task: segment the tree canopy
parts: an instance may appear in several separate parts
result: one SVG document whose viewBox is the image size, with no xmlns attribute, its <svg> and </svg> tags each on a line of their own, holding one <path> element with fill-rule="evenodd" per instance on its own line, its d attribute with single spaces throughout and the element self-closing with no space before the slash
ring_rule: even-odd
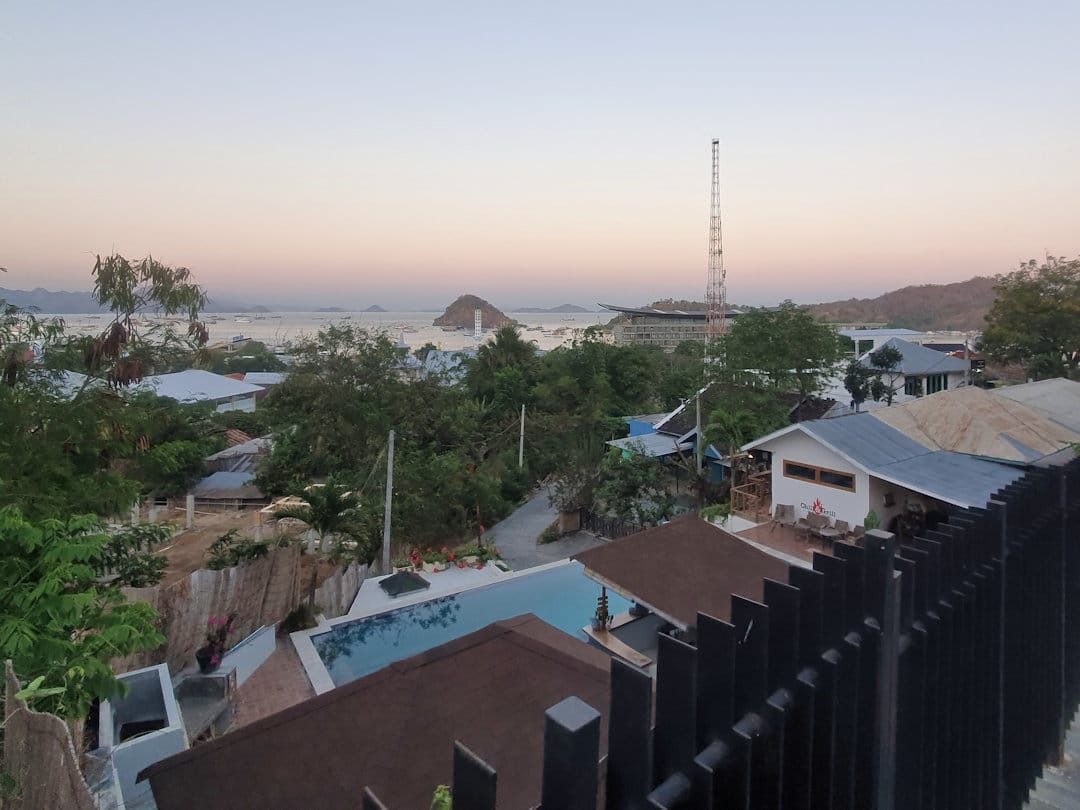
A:
<svg viewBox="0 0 1080 810">
<path fill-rule="evenodd" d="M 1080 257 L 1069 260 L 1062 257 L 1047 256 L 1042 263 L 1033 260 L 1023 263 L 1019 269 L 1000 278 L 994 288 L 997 296 L 986 319 L 987 327 L 982 336 L 982 350 L 993 359 L 1001 363 L 1022 365 L 1030 377 L 1042 379 L 1060 376 L 1075 378 L 1080 376 Z"/>
</svg>

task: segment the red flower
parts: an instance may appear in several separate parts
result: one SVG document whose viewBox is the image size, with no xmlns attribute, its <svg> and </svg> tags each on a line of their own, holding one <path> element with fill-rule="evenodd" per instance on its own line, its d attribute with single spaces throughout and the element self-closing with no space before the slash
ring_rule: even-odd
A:
<svg viewBox="0 0 1080 810">
<path fill-rule="evenodd" d="M 455 555 L 453 552 L 449 552 L 448 555 L 448 560 L 452 561 L 455 559 Z"/>
<path fill-rule="evenodd" d="M 466 561 L 462 560 L 457 562 L 457 566 L 462 569 L 466 567 L 467 567 L 465 562 Z"/>
</svg>

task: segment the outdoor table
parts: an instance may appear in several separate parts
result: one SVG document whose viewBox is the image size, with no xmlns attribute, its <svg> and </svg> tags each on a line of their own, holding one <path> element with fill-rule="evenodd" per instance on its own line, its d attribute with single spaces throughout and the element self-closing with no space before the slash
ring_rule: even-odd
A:
<svg viewBox="0 0 1080 810">
<path fill-rule="evenodd" d="M 834 539 L 841 536 L 841 532 L 834 528 L 828 527 L 824 527 L 813 532 L 822 540 L 823 546 L 831 547 Z"/>
</svg>

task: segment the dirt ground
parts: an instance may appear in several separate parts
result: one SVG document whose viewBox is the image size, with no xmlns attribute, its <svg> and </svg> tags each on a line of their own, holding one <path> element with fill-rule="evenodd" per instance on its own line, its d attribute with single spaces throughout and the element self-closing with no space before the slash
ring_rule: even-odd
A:
<svg viewBox="0 0 1080 810">
<path fill-rule="evenodd" d="M 241 511 L 229 511 L 218 513 L 200 513 L 196 515 L 196 528 L 178 535 L 154 553 L 166 555 L 168 563 L 161 585 L 168 586 L 183 579 L 196 570 L 205 566 L 207 551 L 212 543 L 232 528 L 236 528 L 241 536 L 254 537 L 258 514 L 255 510 Z M 310 588 L 312 567 L 317 567 L 316 588 L 336 571 L 338 567 L 312 555 L 304 554 L 301 558 L 301 582 L 304 589 Z M 275 537 L 272 523 L 264 527 L 263 539 L 270 540 Z M 298 526 L 288 533 L 296 536 L 303 531 L 303 526 Z M 184 515 L 169 517 L 170 522 L 183 522 Z"/>
</svg>

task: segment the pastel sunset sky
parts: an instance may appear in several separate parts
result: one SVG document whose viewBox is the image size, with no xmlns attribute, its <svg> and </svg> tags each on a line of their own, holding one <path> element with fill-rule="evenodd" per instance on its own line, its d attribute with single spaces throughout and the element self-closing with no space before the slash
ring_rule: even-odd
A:
<svg viewBox="0 0 1080 810">
<path fill-rule="evenodd" d="M 475 292 L 502 306 L 605 302 L 639 304 L 664 296 L 703 298 L 711 138 L 721 138 L 724 229 L 730 300 L 751 305 L 872 295 L 910 283 L 943 282 L 1008 271 L 1028 257 L 1080 254 L 1080 2 L 724 2 L 158 3 L 9 3 L 0 10 L 0 266 L 0 287 L 88 290 L 93 255 L 113 250 L 190 267 L 211 293 L 245 302 L 407 308 L 443 306 L 460 292 Z"/>
</svg>

